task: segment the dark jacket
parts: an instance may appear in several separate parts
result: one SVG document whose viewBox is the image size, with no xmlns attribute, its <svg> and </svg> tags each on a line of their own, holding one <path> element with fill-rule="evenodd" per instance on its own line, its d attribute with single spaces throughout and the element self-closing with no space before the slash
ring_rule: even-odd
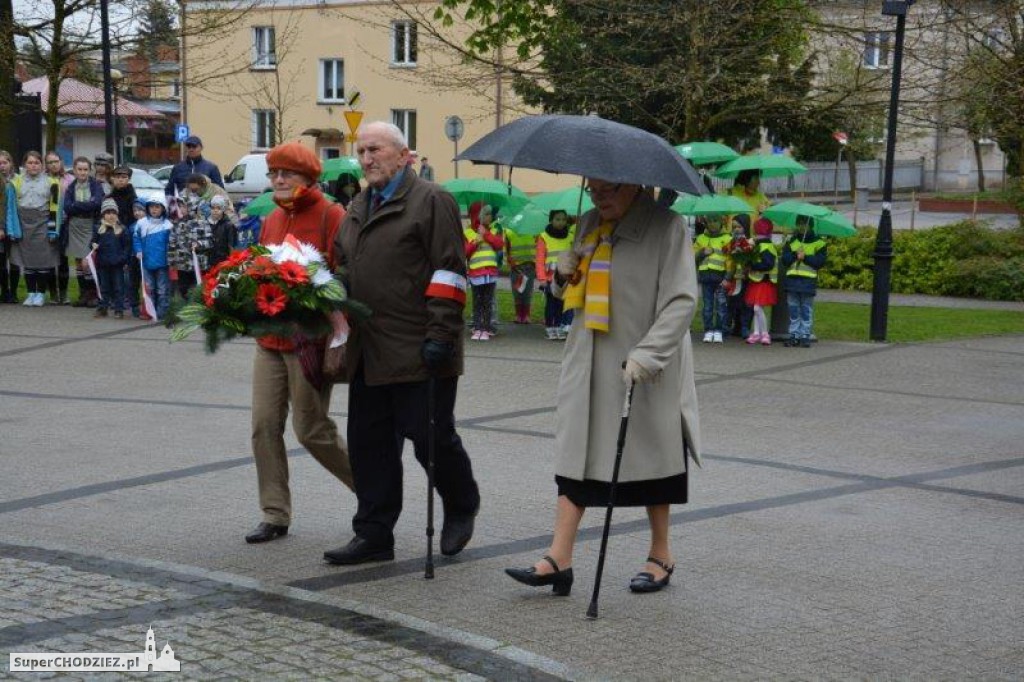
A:
<svg viewBox="0 0 1024 682">
<path fill-rule="evenodd" d="M 173 166 L 168 182 L 165 188 L 165 195 L 174 196 L 176 192 L 180 195 L 185 189 L 188 176 L 194 173 L 198 173 L 206 176 L 215 184 L 223 188 L 224 184 L 219 168 L 213 163 L 201 156 L 195 160 L 187 158 Z"/>
<path fill-rule="evenodd" d="M 137 195 L 133 186 L 129 183 L 125 188 L 119 189 L 113 188 L 108 196 L 117 203 L 118 209 L 118 219 L 121 224 L 127 226 L 131 225 L 136 221 L 132 209 L 134 203 L 137 199 Z"/>
<path fill-rule="evenodd" d="M 211 224 L 212 239 L 211 245 L 208 255 L 209 266 L 211 267 L 226 259 L 235 245 L 237 240 L 237 229 L 233 222 L 225 215 L 217 224 Z"/>
<path fill-rule="evenodd" d="M 65 225 L 70 217 L 91 217 L 94 221 L 98 221 L 100 217 L 100 209 L 104 195 L 103 184 L 91 177 L 88 181 L 90 192 L 90 198 L 85 201 L 76 201 L 76 191 L 77 181 L 70 183 L 64 193 L 63 210 L 63 217 Z"/>
<path fill-rule="evenodd" d="M 351 297 L 369 306 L 373 314 L 365 321 L 354 320 L 352 334 L 347 343 L 347 359 L 351 380 L 358 365 L 362 364 L 367 385 L 380 385 L 428 380 L 429 375 L 421 357 L 422 343 L 429 338 L 454 344 L 456 351 L 455 359 L 440 369 L 436 376 L 451 377 L 461 375 L 463 366 L 464 299 L 426 295 L 435 273 L 460 281 L 464 293 L 466 269 L 459 209 L 452 196 L 439 186 L 420 179 L 409 167 L 392 197 L 369 216 L 370 192 L 362 192 L 351 202 L 348 213 L 335 239 L 335 254 Z"/>
<path fill-rule="evenodd" d="M 94 231 L 92 242 L 97 245 L 96 256 L 96 265 L 102 267 L 122 267 L 130 260 L 133 252 L 131 232 L 125 227 L 119 235 L 111 228 L 106 229 L 103 233 L 99 232 L 97 227 Z"/>
<path fill-rule="evenodd" d="M 820 238 L 809 228 L 806 233 L 795 233 L 785 244 L 781 255 L 782 265 L 782 271 L 786 272 L 796 260 L 796 255 L 791 247 L 791 243 L 794 239 L 798 239 L 805 244 L 816 241 Z M 787 276 L 785 280 L 785 290 L 789 292 L 814 295 L 817 289 L 817 278 L 798 276 Z M 803 263 L 819 271 L 824 265 L 827 257 L 827 248 L 823 246 L 812 255 L 805 256 Z"/>
</svg>

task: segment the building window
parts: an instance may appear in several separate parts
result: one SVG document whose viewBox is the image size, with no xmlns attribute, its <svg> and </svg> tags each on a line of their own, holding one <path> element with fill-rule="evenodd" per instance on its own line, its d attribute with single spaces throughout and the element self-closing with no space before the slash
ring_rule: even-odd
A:
<svg viewBox="0 0 1024 682">
<path fill-rule="evenodd" d="M 412 21 L 394 21 L 392 25 L 392 65 L 415 66 L 417 61 L 417 24 Z"/>
<path fill-rule="evenodd" d="M 180 98 L 181 94 L 181 78 L 173 78 L 171 85 L 171 98 Z"/>
<path fill-rule="evenodd" d="M 865 32 L 863 65 L 870 68 L 885 68 L 889 66 L 892 40 L 892 32 L 885 31 Z"/>
<path fill-rule="evenodd" d="M 406 138 L 409 149 L 416 149 L 416 110 L 408 109 L 392 109 L 392 122 L 403 132 Z"/>
<path fill-rule="evenodd" d="M 324 160 L 339 158 L 341 156 L 341 152 L 340 148 L 336 147 L 324 147 L 320 149 L 321 153 L 321 158 Z"/>
<path fill-rule="evenodd" d="M 318 101 L 325 103 L 345 103 L 344 82 L 344 59 L 320 59 L 320 65 L 319 76 Z"/>
<path fill-rule="evenodd" d="M 276 145 L 276 118 L 274 110 L 253 110 L 253 149 L 270 149 Z"/>
<path fill-rule="evenodd" d="M 264 69 L 272 69 L 276 68 L 275 28 L 271 26 L 264 26 L 262 27 L 253 27 L 253 68 Z"/>
</svg>

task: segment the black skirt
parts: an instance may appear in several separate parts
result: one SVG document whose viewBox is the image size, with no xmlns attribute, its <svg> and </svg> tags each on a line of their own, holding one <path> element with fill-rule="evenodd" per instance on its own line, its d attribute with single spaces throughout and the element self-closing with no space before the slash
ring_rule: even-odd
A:
<svg viewBox="0 0 1024 682">
<path fill-rule="evenodd" d="M 685 504 L 688 500 L 688 477 L 685 471 L 680 474 L 664 478 L 616 483 L 614 507 L 644 506 L 668 504 Z M 582 481 L 559 476 L 555 476 L 559 496 L 564 495 L 577 506 L 586 507 L 607 507 L 610 488 L 609 482 L 586 479 Z"/>
</svg>

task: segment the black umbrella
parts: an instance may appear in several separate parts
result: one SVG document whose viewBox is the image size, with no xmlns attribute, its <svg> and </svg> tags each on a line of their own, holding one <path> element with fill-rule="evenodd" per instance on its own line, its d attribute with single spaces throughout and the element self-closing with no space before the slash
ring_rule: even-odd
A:
<svg viewBox="0 0 1024 682">
<path fill-rule="evenodd" d="M 593 116 L 555 115 L 539 115 L 525 117 L 500 127 L 477 141 L 458 156 L 456 160 L 467 160 L 477 163 L 505 165 L 551 172 L 573 174 L 608 181 L 668 188 L 696 195 L 706 194 L 707 190 L 693 167 L 665 140 L 653 134 L 634 127 Z"/>
</svg>

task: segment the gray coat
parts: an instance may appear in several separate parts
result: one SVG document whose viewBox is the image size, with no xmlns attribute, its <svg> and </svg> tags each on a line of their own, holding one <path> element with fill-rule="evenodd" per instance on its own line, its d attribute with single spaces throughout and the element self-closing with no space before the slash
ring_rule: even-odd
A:
<svg viewBox="0 0 1024 682">
<path fill-rule="evenodd" d="M 684 438 L 696 463 L 700 464 L 699 423 L 689 326 L 697 304 L 697 285 L 693 251 L 681 218 L 641 193 L 614 230 L 611 271 L 610 330 L 607 334 L 583 328 L 583 314 L 576 315 L 567 342 L 559 383 L 556 421 L 557 475 L 573 479 L 611 480 L 625 390 L 621 366 L 628 356 L 648 368 L 662 370 L 656 382 L 636 385 L 619 480 L 623 482 L 664 478 L 684 472 Z M 577 243 L 600 223 L 596 209 L 582 216 Z M 556 287 L 555 295 L 564 293 Z"/>
</svg>

